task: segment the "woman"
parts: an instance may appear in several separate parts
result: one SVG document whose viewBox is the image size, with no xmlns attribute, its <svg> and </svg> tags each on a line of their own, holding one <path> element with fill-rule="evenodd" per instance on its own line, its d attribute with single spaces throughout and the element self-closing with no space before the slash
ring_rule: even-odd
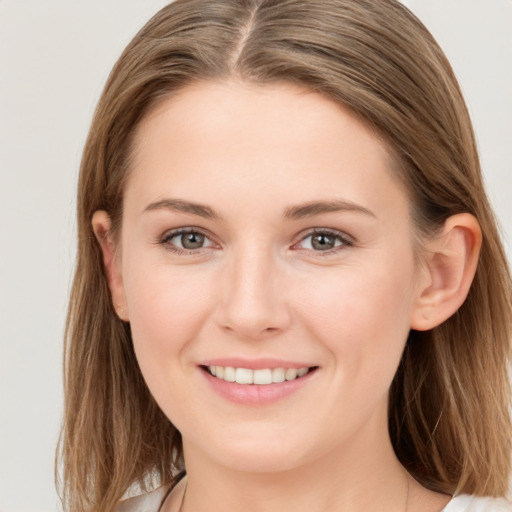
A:
<svg viewBox="0 0 512 512">
<path fill-rule="evenodd" d="M 333 0 L 323 1 L 178 0 L 158 13 L 129 44 L 113 70 L 96 111 L 83 157 L 78 196 L 79 254 L 69 313 L 66 352 L 66 413 L 61 443 L 64 503 L 68 510 L 195 512 L 214 510 L 444 511 L 505 510 L 511 448 L 510 392 L 511 280 L 490 207 L 484 193 L 472 128 L 457 82 L 444 55 L 422 24 L 396 1 Z M 144 495 L 117 504 L 138 486 Z"/>
</svg>

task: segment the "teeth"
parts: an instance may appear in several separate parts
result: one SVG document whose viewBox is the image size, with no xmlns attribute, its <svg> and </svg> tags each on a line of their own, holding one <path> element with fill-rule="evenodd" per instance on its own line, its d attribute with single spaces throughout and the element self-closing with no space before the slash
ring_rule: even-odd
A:
<svg viewBox="0 0 512 512">
<path fill-rule="evenodd" d="M 223 380 L 224 380 L 228 382 L 235 382 L 236 379 L 235 368 L 231 367 L 225 367 L 224 369 L 224 373 Z"/>
<path fill-rule="evenodd" d="M 286 373 L 284 368 L 273 368 L 271 378 L 272 382 L 277 383 L 283 382 L 285 379 L 285 373 Z"/>
<path fill-rule="evenodd" d="M 308 372 L 308 368 L 300 368 L 297 373 L 298 377 L 302 377 L 303 376 Z"/>
<path fill-rule="evenodd" d="M 236 377 L 235 376 L 235 381 L 240 384 L 252 384 L 253 382 L 253 373 L 254 372 L 249 369 L 241 368 L 237 368 L 235 373 Z"/>
<path fill-rule="evenodd" d="M 245 368 L 240 368 L 216 366 L 208 366 L 209 372 L 214 376 L 228 382 L 235 382 L 239 384 L 251 384 L 264 385 L 294 380 L 307 374 L 310 371 L 308 367 L 298 368 L 273 368 L 252 370 Z"/>
<path fill-rule="evenodd" d="M 257 370 L 253 370 L 253 383 L 256 384 L 264 385 L 273 383 L 272 382 L 272 370 L 268 369 L 261 369 Z"/>
<path fill-rule="evenodd" d="M 297 369 L 291 368 L 287 369 L 286 368 L 285 377 L 287 381 L 293 380 L 298 377 L 297 376 L 298 372 Z"/>
</svg>

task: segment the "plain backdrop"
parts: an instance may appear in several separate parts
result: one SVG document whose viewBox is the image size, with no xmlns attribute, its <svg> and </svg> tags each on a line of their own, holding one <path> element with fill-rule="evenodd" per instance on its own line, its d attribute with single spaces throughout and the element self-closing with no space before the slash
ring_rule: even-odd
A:
<svg viewBox="0 0 512 512">
<path fill-rule="evenodd" d="M 0 0 L 0 424 L 0 512 L 52 512 L 60 509 L 53 482 L 53 462 L 62 405 L 61 365 L 63 328 L 75 252 L 75 192 L 80 156 L 95 104 L 110 69 L 123 48 L 147 19 L 167 2 L 161 0 Z M 475 125 L 488 190 L 502 226 L 509 256 L 512 245 L 512 0 L 404 0 L 434 34 L 450 59 L 464 91 Z"/>
</svg>

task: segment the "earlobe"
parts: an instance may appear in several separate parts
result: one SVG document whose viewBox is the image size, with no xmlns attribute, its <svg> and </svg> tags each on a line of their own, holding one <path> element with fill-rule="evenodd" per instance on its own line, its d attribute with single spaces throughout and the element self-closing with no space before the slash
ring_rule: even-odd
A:
<svg viewBox="0 0 512 512">
<path fill-rule="evenodd" d="M 92 219 L 92 227 L 102 251 L 104 268 L 111 294 L 112 300 L 118 316 L 125 321 L 129 320 L 128 315 L 120 266 L 120 262 L 117 254 L 116 247 L 111 235 L 111 220 L 106 211 L 100 210 L 94 213 Z"/>
<path fill-rule="evenodd" d="M 417 330 L 429 330 L 439 325 L 455 313 L 463 303 L 467 296 L 476 271 L 482 239 L 481 231 L 478 222 L 475 217 L 470 214 L 465 213 L 452 216 L 446 220 L 441 234 L 426 243 L 425 260 L 423 270 L 423 279 L 417 291 L 417 295 L 411 318 L 411 328 Z"/>
</svg>

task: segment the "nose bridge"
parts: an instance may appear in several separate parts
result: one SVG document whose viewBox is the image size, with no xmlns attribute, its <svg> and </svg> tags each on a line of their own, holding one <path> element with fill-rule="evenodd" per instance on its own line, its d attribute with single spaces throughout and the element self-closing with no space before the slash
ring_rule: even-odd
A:
<svg viewBox="0 0 512 512">
<path fill-rule="evenodd" d="M 279 263 L 276 257 L 269 248 L 249 246 L 241 249 L 235 253 L 225 269 L 224 295 L 221 308 L 221 322 L 223 327 L 244 337 L 255 338 L 277 332 L 285 328 L 289 320 L 289 313 L 282 287 L 283 281 Z"/>
</svg>

